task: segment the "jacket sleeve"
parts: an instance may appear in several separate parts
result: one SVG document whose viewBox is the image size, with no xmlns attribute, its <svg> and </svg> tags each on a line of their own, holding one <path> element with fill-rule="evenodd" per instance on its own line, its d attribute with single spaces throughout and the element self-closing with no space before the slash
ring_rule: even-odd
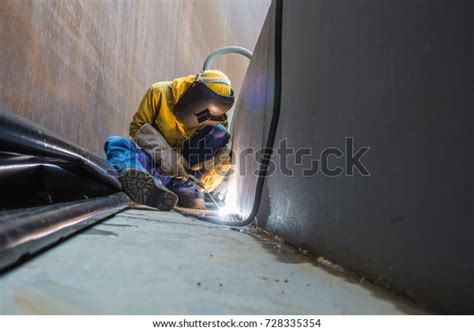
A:
<svg viewBox="0 0 474 331">
<path fill-rule="evenodd" d="M 146 123 L 135 133 L 134 140 L 160 167 L 163 174 L 169 176 L 180 176 L 187 177 L 186 167 L 189 167 L 183 156 L 169 146 L 165 138 L 150 124 Z"/>
<path fill-rule="evenodd" d="M 136 112 L 133 117 L 131 124 L 130 122 L 129 132 L 130 136 L 134 137 L 136 133 L 143 125 L 147 123 L 153 125 L 158 115 L 159 110 L 161 101 L 161 90 L 150 87 L 147 91 L 140 104 Z"/>
</svg>

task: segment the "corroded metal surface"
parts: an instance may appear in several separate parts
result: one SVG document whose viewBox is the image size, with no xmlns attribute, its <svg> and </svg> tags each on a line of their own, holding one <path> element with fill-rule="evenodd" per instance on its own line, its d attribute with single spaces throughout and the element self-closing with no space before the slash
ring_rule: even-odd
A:
<svg viewBox="0 0 474 331">
<path fill-rule="evenodd" d="M 108 1 L 6 0 L 0 2 L 0 108 L 15 113 L 37 123 L 100 156 L 105 138 L 110 135 L 127 135 L 131 117 L 146 90 L 151 83 L 162 80 L 170 80 L 178 76 L 196 73 L 200 70 L 208 53 L 222 46 L 237 45 L 253 49 L 269 5 L 269 0 L 254 1 L 246 0 L 224 1 L 217 0 L 169 1 L 164 0 L 142 1 Z M 216 60 L 214 68 L 226 71 L 238 92 L 249 60 L 239 55 L 227 55 Z"/>
<path fill-rule="evenodd" d="M 120 213 L 0 277 L 0 314 L 75 314 L 79 313 L 102 314 L 278 314 L 387 314 L 418 313 L 422 311 L 408 303 L 333 268 L 327 268 L 278 240 L 251 229 L 238 229 L 214 225 L 184 217 L 176 213 L 145 210 L 130 210 Z"/>
</svg>

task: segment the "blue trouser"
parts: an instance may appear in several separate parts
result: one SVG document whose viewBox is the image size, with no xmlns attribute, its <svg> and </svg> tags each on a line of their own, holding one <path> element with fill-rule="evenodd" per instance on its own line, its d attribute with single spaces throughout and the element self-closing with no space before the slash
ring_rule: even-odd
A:
<svg viewBox="0 0 474 331">
<path fill-rule="evenodd" d="M 120 172 L 126 169 L 135 169 L 149 173 L 156 179 L 160 180 L 163 185 L 167 186 L 172 185 L 176 189 L 187 191 L 194 191 L 192 183 L 178 179 L 174 179 L 168 176 L 163 175 L 159 166 L 152 160 L 150 156 L 139 147 L 130 139 L 117 136 L 108 137 L 104 146 L 107 160 L 114 168 Z M 220 124 L 215 126 L 206 126 L 196 132 L 183 146 L 182 154 L 191 167 L 214 156 L 216 152 L 227 144 L 230 138 L 230 134 L 224 126 Z M 190 173 L 198 178 L 203 175 L 200 171 Z"/>
</svg>

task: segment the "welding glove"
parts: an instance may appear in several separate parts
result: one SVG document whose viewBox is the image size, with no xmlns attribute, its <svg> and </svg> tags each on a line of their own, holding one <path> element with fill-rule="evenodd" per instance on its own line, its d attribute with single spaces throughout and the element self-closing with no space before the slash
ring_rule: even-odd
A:
<svg viewBox="0 0 474 331">
<path fill-rule="evenodd" d="M 186 180 L 188 180 L 188 175 L 187 171 L 190 167 L 184 157 L 180 153 L 169 146 L 165 138 L 150 124 L 146 123 L 137 131 L 134 137 L 135 142 L 158 164 L 159 164 L 163 175 L 174 177 L 181 177 Z"/>
<path fill-rule="evenodd" d="M 192 170 L 196 171 L 200 171 L 204 174 L 200 179 L 200 183 L 204 186 L 207 191 L 210 192 L 214 191 L 224 180 L 226 176 L 230 174 L 233 170 L 233 166 L 230 153 L 230 149 L 226 148 L 222 148 L 217 152 L 215 156 L 192 167 Z"/>
</svg>

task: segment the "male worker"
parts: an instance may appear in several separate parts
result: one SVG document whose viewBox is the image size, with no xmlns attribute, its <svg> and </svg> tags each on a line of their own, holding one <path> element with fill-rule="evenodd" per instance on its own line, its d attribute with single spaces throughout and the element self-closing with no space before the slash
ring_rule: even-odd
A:
<svg viewBox="0 0 474 331">
<path fill-rule="evenodd" d="M 123 189 L 134 202 L 154 207 L 163 210 L 170 210 L 176 206 L 201 209 L 205 208 L 203 193 L 196 190 L 195 184 L 189 175 L 199 179 L 201 184 L 209 191 L 214 190 L 223 181 L 224 177 L 230 170 L 230 151 L 226 146 L 231 138 L 227 128 L 227 113 L 234 103 L 234 93 L 231 87 L 231 82 L 225 74 L 216 70 L 207 70 L 198 74 L 179 78 L 169 82 L 157 82 L 149 88 L 137 110 L 130 125 L 130 135 L 133 139 L 121 137 L 108 137 L 104 147 L 108 162 L 118 170 Z"/>
</svg>

